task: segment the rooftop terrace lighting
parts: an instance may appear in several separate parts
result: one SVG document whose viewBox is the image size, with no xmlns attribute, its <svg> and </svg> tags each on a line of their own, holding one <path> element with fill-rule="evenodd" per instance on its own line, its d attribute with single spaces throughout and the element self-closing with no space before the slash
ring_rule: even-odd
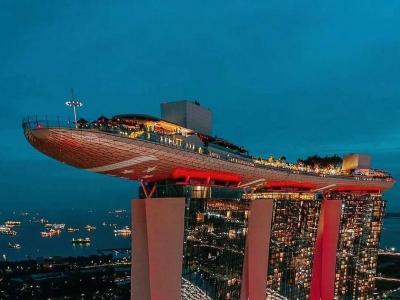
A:
<svg viewBox="0 0 400 300">
<path fill-rule="evenodd" d="M 82 102 L 74 100 L 74 96 L 73 89 L 71 89 L 72 98 L 73 99 L 68 101 L 64 104 L 73 108 L 74 118 L 74 122 L 76 128 L 77 126 L 77 120 L 76 111 L 76 107 L 79 107 L 83 105 Z"/>
</svg>

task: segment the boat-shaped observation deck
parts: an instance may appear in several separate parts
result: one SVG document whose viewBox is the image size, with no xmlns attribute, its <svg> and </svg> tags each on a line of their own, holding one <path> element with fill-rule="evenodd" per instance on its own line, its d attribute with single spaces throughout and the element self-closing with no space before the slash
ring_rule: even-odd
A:
<svg viewBox="0 0 400 300">
<path fill-rule="evenodd" d="M 271 189 L 286 188 L 300 190 L 316 190 L 330 186 L 340 191 L 382 192 L 392 187 L 395 181 L 387 172 L 374 170 L 361 174 L 347 174 L 336 168 L 318 170 L 294 164 L 272 162 L 251 156 L 245 150 L 219 138 L 207 136 L 151 116 L 141 115 L 120 115 L 109 119 L 102 117 L 91 123 L 81 119 L 77 122 L 43 118 L 25 118 L 22 125 L 26 139 L 39 151 L 63 163 L 89 171 L 126 179 L 147 182 L 152 182 L 172 179 L 183 184 L 215 185 L 235 188 L 242 187 L 263 187 Z"/>
</svg>

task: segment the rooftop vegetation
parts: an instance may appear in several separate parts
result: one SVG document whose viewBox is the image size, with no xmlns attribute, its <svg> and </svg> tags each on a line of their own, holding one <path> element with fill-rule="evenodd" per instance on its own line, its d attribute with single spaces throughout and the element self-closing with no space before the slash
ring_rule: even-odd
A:
<svg viewBox="0 0 400 300">
<path fill-rule="evenodd" d="M 327 168 L 335 168 L 340 167 L 343 161 L 342 158 L 335 154 L 331 156 L 320 157 L 320 156 L 316 154 L 311 156 L 310 156 L 305 159 L 298 158 L 295 165 L 299 166 L 300 167 L 307 167 L 324 169 Z M 274 156 L 270 156 L 268 160 L 269 163 L 274 163 L 283 164 L 288 163 L 285 156 L 280 157 L 279 159 L 275 159 Z"/>
<path fill-rule="evenodd" d="M 298 158 L 297 163 L 298 164 L 304 166 L 309 166 L 313 168 L 320 168 L 339 167 L 342 163 L 343 162 L 342 158 L 335 154 L 331 156 L 320 157 L 319 155 L 315 154 L 311 156 L 310 156 L 305 159 L 302 159 Z"/>
</svg>

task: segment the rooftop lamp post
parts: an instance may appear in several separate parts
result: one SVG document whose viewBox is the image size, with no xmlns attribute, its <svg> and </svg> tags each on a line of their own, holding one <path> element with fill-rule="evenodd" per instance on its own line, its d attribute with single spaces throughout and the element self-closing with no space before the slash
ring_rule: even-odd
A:
<svg viewBox="0 0 400 300">
<path fill-rule="evenodd" d="M 81 102 L 74 100 L 74 96 L 73 89 L 71 89 L 72 98 L 73 99 L 68 101 L 64 104 L 73 108 L 74 117 L 75 127 L 77 127 L 77 120 L 76 111 L 76 107 L 79 107 L 83 105 L 82 102 Z"/>
</svg>

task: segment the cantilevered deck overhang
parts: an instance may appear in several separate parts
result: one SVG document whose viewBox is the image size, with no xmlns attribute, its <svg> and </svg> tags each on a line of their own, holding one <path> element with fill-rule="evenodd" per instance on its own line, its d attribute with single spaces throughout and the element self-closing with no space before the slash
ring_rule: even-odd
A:
<svg viewBox="0 0 400 300">
<path fill-rule="evenodd" d="M 63 128 L 60 126 L 24 126 L 25 137 L 37 150 L 63 163 L 89 171 L 130 180 L 150 182 L 172 179 L 184 179 L 188 177 L 195 179 L 203 179 L 205 183 L 222 182 L 227 186 L 233 187 L 264 179 L 266 187 L 290 186 L 303 188 L 316 189 L 334 184 L 341 190 L 347 190 L 355 187 L 359 190 L 372 190 L 381 192 L 390 188 L 394 185 L 394 180 L 374 180 L 367 178 L 356 178 L 349 176 L 331 176 L 313 173 L 297 172 L 281 168 L 247 165 L 210 156 L 206 154 L 166 142 L 162 143 L 149 134 L 143 138 L 131 138 L 119 132 L 110 133 L 92 129 Z"/>
</svg>

